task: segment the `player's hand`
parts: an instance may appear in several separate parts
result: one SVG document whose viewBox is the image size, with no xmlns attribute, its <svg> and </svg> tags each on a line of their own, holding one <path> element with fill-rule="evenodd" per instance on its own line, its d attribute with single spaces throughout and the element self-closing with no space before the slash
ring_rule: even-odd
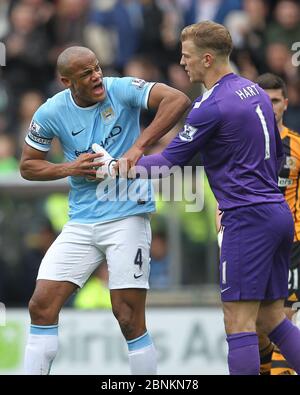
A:
<svg viewBox="0 0 300 395">
<path fill-rule="evenodd" d="M 96 177 L 98 180 L 102 180 L 109 176 L 110 177 L 114 179 L 116 175 L 115 171 L 114 166 L 117 161 L 117 160 L 112 157 L 103 147 L 96 143 L 95 142 L 92 146 L 93 151 L 96 153 L 102 153 L 102 157 L 98 161 L 102 162 L 102 166 L 98 168 L 96 173 Z M 96 162 L 99 159 L 95 159 Z"/>
<path fill-rule="evenodd" d="M 122 178 L 136 178 L 136 175 L 135 166 L 138 160 L 143 156 L 144 152 L 145 151 L 135 146 L 132 146 L 118 161 L 114 166 L 114 169 L 116 173 L 117 174 Z"/>
<path fill-rule="evenodd" d="M 135 146 L 132 146 L 122 157 L 122 158 L 127 159 L 128 173 L 130 169 L 131 168 L 136 165 L 137 161 L 143 156 L 144 152 L 144 150 Z"/>
<path fill-rule="evenodd" d="M 67 166 L 68 170 L 68 176 L 80 176 L 87 177 L 96 178 L 97 170 L 99 167 L 103 166 L 104 162 L 99 159 L 104 155 L 101 153 L 83 153 L 75 160 L 71 162 L 68 162 Z"/>
<path fill-rule="evenodd" d="M 119 176 L 121 178 L 127 178 L 132 179 L 136 178 L 136 170 L 135 166 L 131 167 L 130 168 L 130 163 L 128 159 L 123 157 L 121 157 L 113 166 L 115 174 Z"/>
</svg>

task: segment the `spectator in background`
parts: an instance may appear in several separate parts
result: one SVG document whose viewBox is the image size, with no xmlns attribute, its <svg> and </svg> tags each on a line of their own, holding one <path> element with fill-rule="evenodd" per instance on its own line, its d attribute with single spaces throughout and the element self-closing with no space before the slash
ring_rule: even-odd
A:
<svg viewBox="0 0 300 395">
<path fill-rule="evenodd" d="M 34 290 L 36 282 L 36 279 L 40 263 L 48 249 L 54 241 L 57 235 L 54 230 L 50 222 L 51 221 L 45 220 L 38 224 L 35 230 L 32 230 L 27 233 L 24 240 L 24 245 L 25 249 L 21 259 L 22 295 L 22 299 L 28 302 Z"/>
<path fill-rule="evenodd" d="M 15 145 L 13 139 L 7 135 L 0 135 L 0 175 L 5 175 L 16 172 L 18 170 L 19 164 L 19 163 L 15 156 Z"/>
<path fill-rule="evenodd" d="M 274 12 L 274 21 L 271 22 L 267 29 L 266 34 L 266 39 L 268 43 L 282 43 L 286 45 L 289 50 L 293 43 L 299 41 L 300 33 L 300 9 L 299 2 L 292 0 L 280 0 L 276 6 Z"/>
<path fill-rule="evenodd" d="M 288 93 L 289 101 L 289 105 L 285 113 L 284 120 L 285 118 L 285 124 L 290 128 L 295 131 L 300 132 L 300 121 L 299 117 L 300 111 L 300 80 L 295 80 L 297 81 L 292 81 L 287 84 Z"/>
<path fill-rule="evenodd" d="M 72 43 L 83 44 L 84 40 L 84 28 L 86 24 L 86 20 L 89 7 L 89 2 L 86 0 L 57 0 L 56 13 L 53 20 L 54 28 L 56 50 L 54 54 L 56 59 L 58 53 L 66 46 L 72 44 Z"/>
<path fill-rule="evenodd" d="M 150 273 L 150 278 L 149 280 L 151 289 L 167 288 L 171 285 L 170 268 L 170 259 L 168 251 L 169 247 L 166 233 L 161 231 L 153 233 L 151 248 Z"/>
<path fill-rule="evenodd" d="M 33 115 L 39 106 L 43 104 L 44 98 L 41 92 L 36 90 L 30 90 L 25 92 L 20 96 L 19 100 L 18 117 L 15 123 L 15 127 L 14 134 L 17 136 L 18 150 L 20 153 L 22 148 L 24 139 L 26 135 L 27 130 L 30 123 Z"/>
<path fill-rule="evenodd" d="M 267 24 L 267 18 L 269 10 L 268 2 L 261 0 L 244 0 L 243 3 L 244 11 L 246 15 L 248 20 L 248 24 L 247 29 L 244 36 L 244 46 L 245 52 L 249 54 L 249 56 L 259 73 L 265 70 L 265 48 L 266 44 L 265 39 L 265 31 Z"/>
<path fill-rule="evenodd" d="M 233 59 L 237 63 L 240 73 L 245 77 L 254 80 L 257 76 L 257 70 L 264 70 L 264 66 L 265 38 L 264 38 L 267 21 L 268 7 L 267 3 L 263 0 L 243 0 L 243 9 L 230 12 L 225 19 L 224 24 L 229 30 L 232 36 L 235 48 L 233 55 Z"/>
<path fill-rule="evenodd" d="M 185 18 L 185 25 L 191 24 L 205 20 L 213 20 L 219 23 L 223 23 L 225 18 L 231 11 L 236 10 L 241 8 L 241 0 L 190 0 L 190 6 L 186 13 Z"/>
<path fill-rule="evenodd" d="M 28 4 L 20 2 L 15 4 L 12 9 L 10 21 L 11 25 L 8 33 L 3 39 L 6 49 L 6 67 L 3 69 L 4 77 L 9 84 L 12 91 L 13 96 L 17 97 L 25 91 L 31 89 L 41 89 L 45 91 L 47 83 L 49 82 L 49 77 L 47 59 L 48 61 L 49 40 L 46 34 L 39 29 L 34 8 Z"/>
<path fill-rule="evenodd" d="M 8 10 L 9 12 L 9 1 L 7 0 L 5 0 L 0 2 L 0 40 L 7 34 L 9 27 Z"/>
<path fill-rule="evenodd" d="M 125 2 L 121 0 L 115 0 L 103 5 L 94 1 L 90 12 L 88 26 L 92 25 L 100 27 L 100 32 L 103 30 L 110 33 L 111 37 L 107 37 L 108 41 L 104 47 L 108 53 L 108 57 L 104 55 L 104 59 L 110 59 L 110 61 L 118 70 L 122 70 L 125 65 L 137 51 L 139 47 L 141 30 L 143 21 L 141 5 L 139 1 L 135 0 L 130 0 Z M 90 48 L 94 49 L 96 54 L 101 58 L 102 54 L 99 53 L 99 46 L 97 49 L 93 44 Z M 105 67 L 111 64 L 104 63 Z M 112 47 L 110 49 L 106 47 Z"/>
<path fill-rule="evenodd" d="M 267 69 L 271 72 L 279 76 L 285 80 L 290 80 L 295 78 L 297 74 L 297 68 L 292 65 L 291 58 L 292 55 L 290 50 L 286 44 L 278 42 L 273 42 L 266 47 L 266 59 Z"/>
</svg>

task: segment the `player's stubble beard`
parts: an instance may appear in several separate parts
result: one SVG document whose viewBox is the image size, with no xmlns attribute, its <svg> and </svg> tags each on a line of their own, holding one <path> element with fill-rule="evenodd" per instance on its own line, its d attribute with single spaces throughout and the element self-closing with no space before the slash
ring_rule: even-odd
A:
<svg viewBox="0 0 300 395">
<path fill-rule="evenodd" d="M 90 95 L 87 93 L 88 89 L 89 88 L 87 88 L 82 91 L 82 89 L 78 88 L 76 88 L 76 86 L 73 82 L 72 84 L 71 91 L 76 103 L 84 103 L 84 107 L 88 107 L 93 105 L 100 101 L 95 99 L 91 97 L 91 93 Z"/>
</svg>

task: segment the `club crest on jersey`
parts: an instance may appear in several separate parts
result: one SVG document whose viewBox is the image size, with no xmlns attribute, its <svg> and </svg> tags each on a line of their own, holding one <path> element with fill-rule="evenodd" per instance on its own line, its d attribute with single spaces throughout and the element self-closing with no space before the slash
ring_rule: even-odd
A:
<svg viewBox="0 0 300 395">
<path fill-rule="evenodd" d="M 286 156 L 286 160 L 284 166 L 285 169 L 296 169 L 296 158 L 291 156 Z"/>
<path fill-rule="evenodd" d="M 145 80 L 134 78 L 136 79 L 132 79 L 131 84 L 140 89 L 142 89 L 146 83 L 146 81 Z"/>
<path fill-rule="evenodd" d="M 197 132 L 197 128 L 194 127 L 188 124 L 186 124 L 185 123 L 184 128 L 179 134 L 179 136 L 182 141 L 186 141 L 189 142 L 193 140 L 193 137 L 196 132 Z"/>
<path fill-rule="evenodd" d="M 114 112 L 112 107 L 110 106 L 108 107 L 107 107 L 103 110 L 101 111 L 101 115 L 103 119 L 107 121 L 113 118 L 114 116 Z"/>
</svg>

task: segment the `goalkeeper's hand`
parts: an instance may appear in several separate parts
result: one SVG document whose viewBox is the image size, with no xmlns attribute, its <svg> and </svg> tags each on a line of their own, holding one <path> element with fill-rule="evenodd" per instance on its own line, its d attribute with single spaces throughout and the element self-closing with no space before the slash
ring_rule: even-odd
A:
<svg viewBox="0 0 300 395">
<path fill-rule="evenodd" d="M 103 162 L 103 165 L 98 168 L 96 174 L 96 178 L 99 179 L 103 179 L 110 175 L 111 179 L 116 177 L 116 172 L 114 166 L 116 164 L 117 160 L 112 157 L 111 156 L 105 149 L 98 144 L 94 143 L 92 146 L 93 151 L 96 153 L 100 153 L 104 154 L 99 158 L 98 157 L 95 161 Z"/>
</svg>

